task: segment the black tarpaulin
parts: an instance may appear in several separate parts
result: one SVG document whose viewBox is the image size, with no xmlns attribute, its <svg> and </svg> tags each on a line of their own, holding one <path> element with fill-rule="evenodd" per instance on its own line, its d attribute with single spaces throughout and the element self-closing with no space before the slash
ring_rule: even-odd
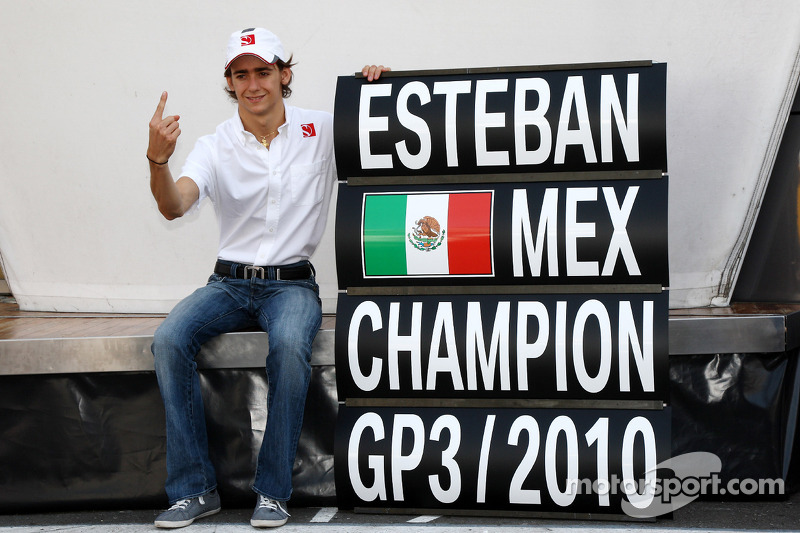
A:
<svg viewBox="0 0 800 533">
<path fill-rule="evenodd" d="M 0 512 L 15 512 L 41 509 L 162 508 L 168 504 L 163 485 L 166 475 L 166 452 L 164 412 L 154 372 L 9 376 L 0 378 Z M 248 507 L 254 504 L 256 495 L 250 490 L 266 418 L 267 381 L 263 369 L 200 370 L 208 424 L 210 452 L 217 471 L 220 494 L 226 507 Z M 337 409 L 333 367 L 314 366 L 294 472 L 293 505 L 330 505 L 334 503 L 333 459 L 333 432 Z"/>
<path fill-rule="evenodd" d="M 0 376 L 0 512 L 52 510 L 163 508 L 168 504 L 162 485 L 166 476 L 164 418 L 163 408 L 154 372 Z M 722 459 L 722 479 L 783 478 L 789 470 L 792 441 L 796 429 L 793 409 L 797 409 L 797 351 L 774 354 L 731 354 L 670 356 L 673 456 L 693 451 L 715 452 Z M 263 369 L 208 369 L 200 371 L 209 429 L 210 449 L 217 470 L 220 493 L 225 507 L 250 507 L 255 501 L 250 488 L 265 421 L 267 381 Z M 335 369 L 331 366 L 313 366 L 303 425 L 294 471 L 292 506 L 336 506 L 333 466 L 334 431 L 338 404 L 336 400 Z"/>
<path fill-rule="evenodd" d="M 797 408 L 797 350 L 785 353 L 749 354 L 720 354 L 677 356 L 670 357 L 671 404 L 673 409 L 673 456 L 695 451 L 705 451 L 717 454 L 722 461 L 721 479 L 725 481 L 733 479 L 786 479 L 789 470 L 792 444 L 796 430 L 796 416 L 792 410 Z"/>
</svg>

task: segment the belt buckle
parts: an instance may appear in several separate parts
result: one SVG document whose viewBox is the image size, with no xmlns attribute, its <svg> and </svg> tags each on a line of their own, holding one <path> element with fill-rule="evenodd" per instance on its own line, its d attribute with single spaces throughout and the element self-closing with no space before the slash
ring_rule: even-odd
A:
<svg viewBox="0 0 800 533">
<path fill-rule="evenodd" d="M 247 265 L 245 265 L 244 268 L 245 279 L 253 279 L 257 277 L 261 279 L 265 279 L 265 271 L 263 267 Z"/>
</svg>

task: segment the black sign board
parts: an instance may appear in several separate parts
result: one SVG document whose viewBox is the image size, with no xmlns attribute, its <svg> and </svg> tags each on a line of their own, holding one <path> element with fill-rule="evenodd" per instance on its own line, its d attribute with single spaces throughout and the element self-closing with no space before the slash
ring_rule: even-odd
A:
<svg viewBox="0 0 800 533">
<path fill-rule="evenodd" d="M 370 296 L 339 296 L 335 348 L 338 399 L 371 398 L 451 398 L 629 400 L 668 401 L 668 293 L 655 294 L 539 295 Z"/>
<path fill-rule="evenodd" d="M 618 410 L 594 410 L 427 408 L 410 411 L 399 408 L 355 408 L 342 406 L 339 411 L 335 448 L 337 500 L 340 508 L 418 509 L 461 510 L 475 513 L 490 510 L 524 513 L 623 514 L 623 502 L 629 502 L 637 509 L 645 509 L 652 504 L 659 489 L 657 465 L 669 457 L 670 429 L 670 409 L 654 411 Z"/>
<path fill-rule="evenodd" d="M 340 288 L 388 286 L 479 285 L 530 287 L 549 285 L 625 284 L 654 285 L 656 290 L 668 285 L 667 232 L 667 177 L 657 179 L 565 182 L 508 183 L 390 187 L 360 187 L 341 184 L 338 199 L 336 231 L 336 255 Z"/>
<path fill-rule="evenodd" d="M 338 78 L 334 116 L 335 152 L 340 180 L 355 177 L 444 176 L 484 174 L 657 170 L 666 171 L 666 65 L 643 62 L 632 64 L 569 65 L 561 67 L 528 67 L 428 72 L 389 72 L 373 83 L 352 75 Z"/>
<path fill-rule="evenodd" d="M 340 508 L 518 513 L 578 516 L 616 515 L 653 506 L 659 482 L 657 465 L 668 458 L 671 445 L 668 370 L 668 245 L 667 241 L 666 64 L 626 63 L 387 73 L 372 84 L 357 76 L 338 79 L 334 126 L 339 188 L 336 222 L 336 256 L 339 286 L 335 347 L 337 388 L 340 401 L 335 447 L 337 500 Z"/>
</svg>

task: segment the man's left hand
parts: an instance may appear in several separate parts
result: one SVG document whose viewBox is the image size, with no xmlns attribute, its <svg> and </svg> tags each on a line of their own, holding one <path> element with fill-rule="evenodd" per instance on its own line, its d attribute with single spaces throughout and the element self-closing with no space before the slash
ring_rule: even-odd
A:
<svg viewBox="0 0 800 533">
<path fill-rule="evenodd" d="M 391 68 L 380 65 L 366 65 L 362 70 L 362 75 L 367 78 L 368 81 L 378 80 L 383 72 L 387 72 L 391 70 Z"/>
</svg>

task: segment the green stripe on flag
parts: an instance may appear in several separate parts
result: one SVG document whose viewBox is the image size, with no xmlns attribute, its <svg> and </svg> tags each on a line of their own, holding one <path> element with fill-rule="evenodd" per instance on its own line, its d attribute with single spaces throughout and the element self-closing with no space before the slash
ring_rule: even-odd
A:
<svg viewBox="0 0 800 533">
<path fill-rule="evenodd" d="M 406 275 L 405 229 L 406 195 L 369 195 L 365 198 L 364 215 L 364 256 L 365 274 L 369 276 L 382 275 Z"/>
</svg>

